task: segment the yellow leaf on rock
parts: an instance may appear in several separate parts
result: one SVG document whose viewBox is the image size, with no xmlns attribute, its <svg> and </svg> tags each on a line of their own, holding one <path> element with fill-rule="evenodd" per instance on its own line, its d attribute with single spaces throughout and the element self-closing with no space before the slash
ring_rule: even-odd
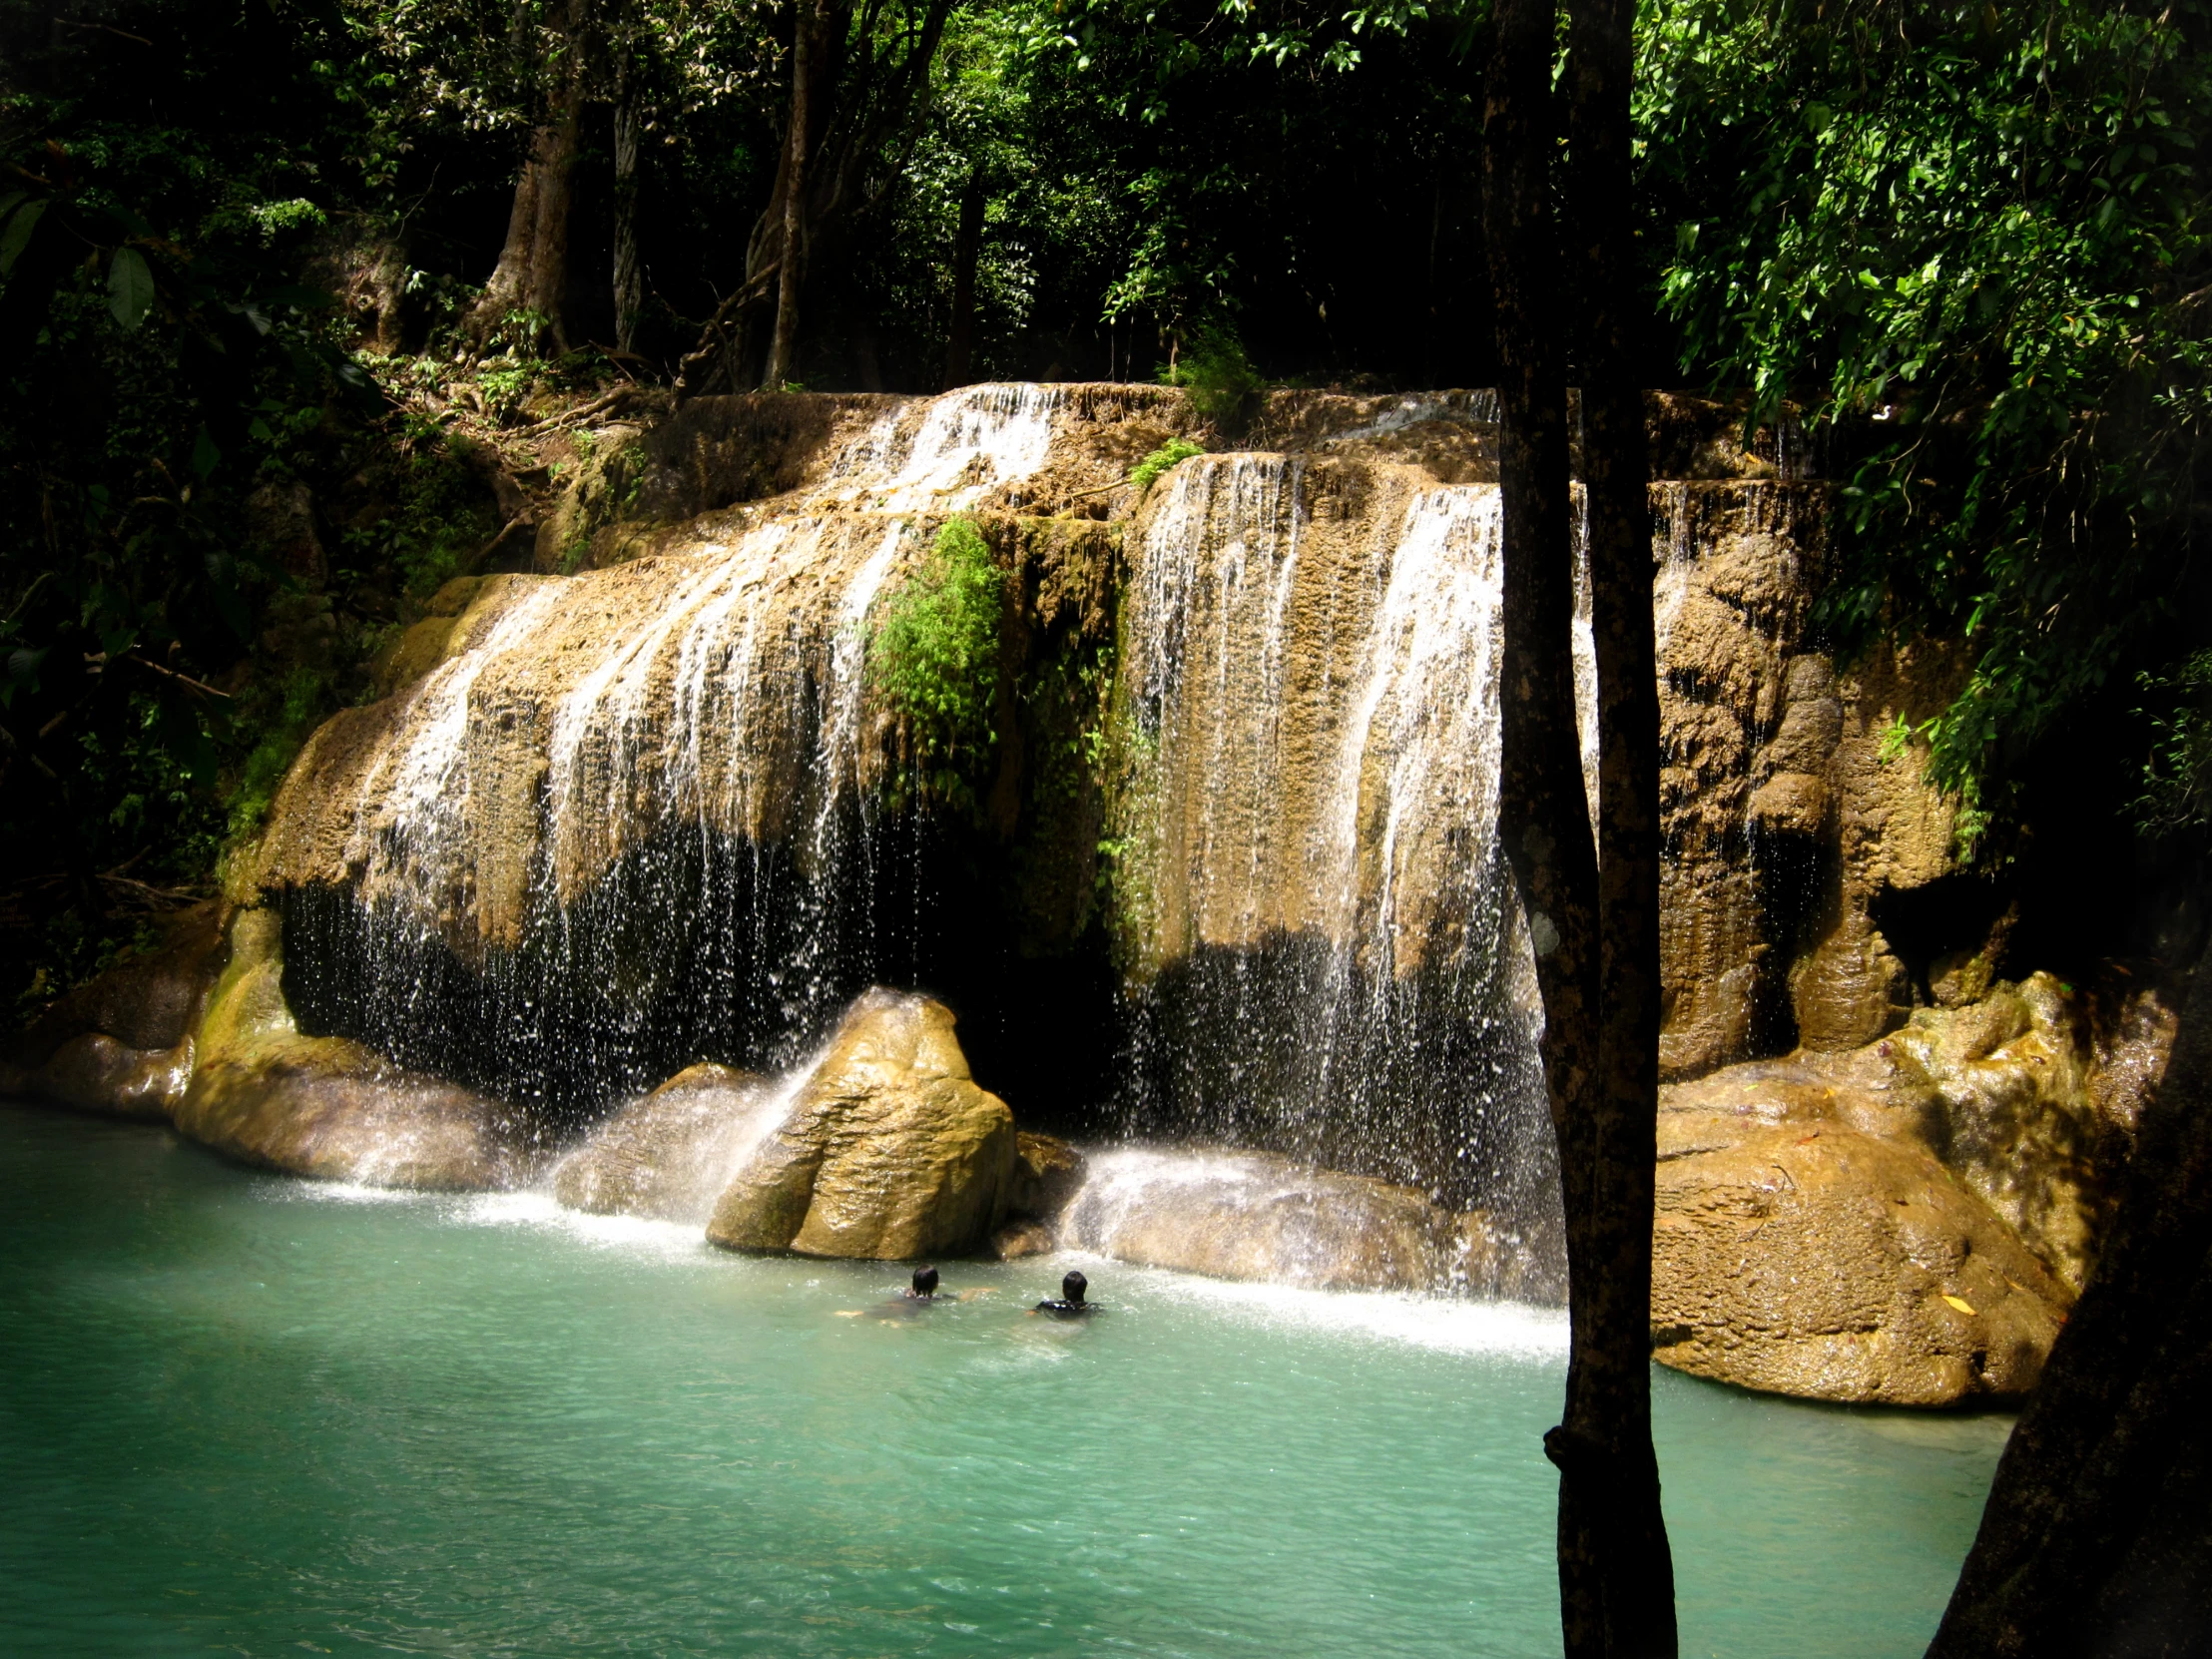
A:
<svg viewBox="0 0 2212 1659">
<path fill-rule="evenodd" d="M 1971 1315 L 1975 1314 L 1975 1310 L 1962 1298 L 1945 1293 L 1941 1299 L 1954 1309 L 1964 1314 Z"/>
</svg>

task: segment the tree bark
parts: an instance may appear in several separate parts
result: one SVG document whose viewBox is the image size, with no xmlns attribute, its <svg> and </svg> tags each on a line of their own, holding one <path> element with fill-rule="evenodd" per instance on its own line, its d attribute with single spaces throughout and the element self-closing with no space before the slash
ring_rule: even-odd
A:
<svg viewBox="0 0 2212 1659">
<path fill-rule="evenodd" d="M 498 264 L 464 325 L 467 333 L 480 343 L 501 329 L 513 311 L 533 311 L 545 319 L 543 342 L 565 351 L 568 345 L 564 315 L 568 277 L 569 231 L 584 86 L 578 59 L 577 7 L 573 5 L 562 12 L 558 26 L 568 42 L 558 59 L 546 120 L 535 128 L 516 183 L 507 233 Z"/>
<path fill-rule="evenodd" d="M 1597 1273 L 1571 1367 L 1564 1432 L 1579 1445 L 1601 1447 L 1591 1482 L 1562 1481 L 1562 1546 L 1597 1583 L 1578 1611 L 1582 1627 L 1568 1652 L 1674 1655 L 1678 1646 L 1671 1557 L 1651 1436 L 1649 1325 L 1660 1026 L 1660 735 L 1647 429 L 1631 330 L 1637 282 L 1631 165 L 1634 0 L 1569 0 L 1572 227 L 1576 246 L 1585 534 L 1597 673 L 1600 1075 L 1586 1152 L 1593 1169 L 1586 1257 Z"/>
<path fill-rule="evenodd" d="M 975 172 L 963 191 L 953 249 L 951 313 L 944 386 L 948 390 L 970 383 L 971 372 L 976 274 L 984 221 L 985 199 L 981 172 Z"/>
<path fill-rule="evenodd" d="M 2212 947 L 2197 963 L 2167 1074 L 2139 1120 L 2137 1146 L 2103 1257 L 2063 1330 L 2000 1461 L 1975 1541 L 1932 1648 L 1929 1659 L 2198 1659 L 2212 1652 Z"/>
<path fill-rule="evenodd" d="M 634 352 L 637 326 L 644 304 L 642 264 L 638 240 L 640 129 L 639 93 L 633 68 L 626 58 L 619 73 L 613 119 L 614 198 L 613 203 L 613 265 L 611 278 L 615 312 L 616 347 L 623 352 Z"/>
<path fill-rule="evenodd" d="M 1603 461 L 1591 495 L 1593 614 L 1600 647 L 1602 873 L 1580 762 L 1572 667 L 1573 576 L 1558 248 L 1548 189 L 1556 124 L 1550 89 L 1556 11 L 1552 0 L 1500 0 L 1485 106 L 1483 224 L 1496 301 L 1503 513 L 1500 832 L 1527 920 L 1545 1016 L 1541 1051 L 1559 1156 L 1570 1281 L 1570 1359 L 1563 1421 L 1545 1435 L 1545 1451 L 1561 1472 L 1558 1547 L 1563 1644 L 1568 1659 L 1675 1653 L 1672 1586 L 1649 1431 L 1649 1292 L 1657 1037 L 1656 714 L 1648 521 L 1642 501 L 1643 435 L 1621 430 L 1616 393 L 1598 425 Z M 1625 99 L 1625 73 L 1606 49 L 1589 93 L 1591 147 L 1610 150 L 1615 89 Z M 1641 520 L 1640 551 L 1627 534 Z"/>
<path fill-rule="evenodd" d="M 788 127 L 778 303 L 770 351 L 761 384 L 763 390 L 780 390 L 790 378 L 795 367 L 808 227 L 808 174 L 813 138 L 813 85 L 821 41 L 820 0 L 797 0 L 793 51 L 791 103 Z"/>
</svg>

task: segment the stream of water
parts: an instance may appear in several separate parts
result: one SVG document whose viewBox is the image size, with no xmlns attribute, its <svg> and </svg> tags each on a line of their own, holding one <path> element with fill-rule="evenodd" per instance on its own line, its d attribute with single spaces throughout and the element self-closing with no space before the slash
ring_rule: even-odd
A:
<svg viewBox="0 0 2212 1659">
<path fill-rule="evenodd" d="M 1550 1546 L 1554 1484 L 1537 1439 L 1556 1414 L 1565 1339 L 1559 1316 L 1509 1307 L 1225 1284 L 1085 1259 L 1105 1314 L 1073 1329 L 1023 1316 L 1067 1262 L 945 1266 L 947 1285 L 991 1295 L 884 1320 L 897 1269 L 727 1256 L 675 1225 L 573 1214 L 534 1193 L 452 1199 L 316 1185 L 235 1169 L 162 1129 L 0 1108 L 0 1649 L 10 1653 L 962 1655 L 1551 1655 L 1559 1650 Z M 1921 1651 L 1970 1538 L 2008 1418 L 1860 1412 L 1762 1398 L 1658 1373 L 1656 1422 L 1688 1655 L 1860 1659 Z"/>
</svg>

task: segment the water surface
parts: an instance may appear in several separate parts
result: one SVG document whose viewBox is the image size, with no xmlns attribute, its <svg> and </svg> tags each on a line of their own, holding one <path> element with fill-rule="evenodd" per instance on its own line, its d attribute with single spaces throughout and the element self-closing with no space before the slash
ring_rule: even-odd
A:
<svg viewBox="0 0 2212 1659">
<path fill-rule="evenodd" d="M 947 1285 L 994 1293 L 908 1319 L 877 1319 L 898 1278 L 886 1268 L 733 1258 L 667 1226 L 568 1216 L 538 1197 L 432 1198 L 329 1188 L 236 1169 L 161 1130 L 0 1107 L 0 1651 L 25 1652 L 800 1655 L 1531 1656 L 1558 1652 L 1551 1546 L 1553 1482 L 1537 1441 L 1556 1414 L 1565 1337 L 1556 1315 L 1406 1299 L 1278 1291 L 1085 1262 L 1108 1312 L 1084 1328 L 1024 1318 L 1065 1264 L 947 1265 Z M 1867 1659 L 1922 1650 L 1969 1541 L 2007 1419 L 1881 1415 L 1765 1400 L 1658 1373 L 1658 1433 L 1688 1654 Z"/>
</svg>

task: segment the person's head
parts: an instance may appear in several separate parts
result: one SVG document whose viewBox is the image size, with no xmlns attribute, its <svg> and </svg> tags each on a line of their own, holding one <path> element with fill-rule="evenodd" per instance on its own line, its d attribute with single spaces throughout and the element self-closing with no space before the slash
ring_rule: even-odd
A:
<svg viewBox="0 0 2212 1659">
<path fill-rule="evenodd" d="M 1088 1283 L 1084 1274 L 1079 1271 L 1071 1271 L 1063 1277 L 1062 1288 L 1062 1299 L 1073 1305 L 1081 1305 L 1085 1302 Z"/>
<path fill-rule="evenodd" d="M 915 1269 L 912 1275 L 912 1291 L 915 1296 L 924 1298 L 933 1296 L 938 1288 L 939 1276 L 933 1266 L 924 1265 Z"/>
</svg>

